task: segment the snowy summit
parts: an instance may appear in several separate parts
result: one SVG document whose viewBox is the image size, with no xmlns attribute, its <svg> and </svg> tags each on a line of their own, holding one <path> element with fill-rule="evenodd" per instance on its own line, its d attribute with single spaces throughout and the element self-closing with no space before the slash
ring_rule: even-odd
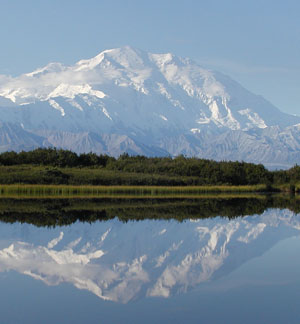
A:
<svg viewBox="0 0 300 324">
<path fill-rule="evenodd" d="M 171 54 L 153 54 L 128 47 L 106 50 L 91 59 L 80 60 L 73 66 L 65 66 L 60 63 L 51 63 L 44 67 L 18 77 L 0 76 L 0 114 L 1 118 L 0 139 L 0 150 L 15 149 L 29 149 L 39 146 L 54 146 L 75 150 L 79 152 L 92 151 L 117 155 L 125 151 L 134 154 L 156 155 L 167 154 L 175 155 L 180 154 L 218 159 L 236 159 L 289 166 L 300 157 L 300 141 L 299 128 L 300 118 L 283 113 L 262 97 L 253 94 L 224 74 L 206 69 L 189 59 L 177 57 Z M 282 148 L 275 150 L 280 141 Z"/>
</svg>

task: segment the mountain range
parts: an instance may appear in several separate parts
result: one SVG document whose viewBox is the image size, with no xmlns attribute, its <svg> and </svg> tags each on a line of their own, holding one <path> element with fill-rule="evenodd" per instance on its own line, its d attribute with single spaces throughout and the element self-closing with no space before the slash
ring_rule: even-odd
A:
<svg viewBox="0 0 300 324">
<path fill-rule="evenodd" d="M 284 113 L 262 97 L 250 92 L 226 75 L 203 67 L 190 59 L 177 57 L 171 54 L 154 54 L 128 47 L 106 50 L 91 59 L 81 60 L 72 66 L 66 66 L 60 63 L 53 63 L 29 73 L 15 77 L 0 75 L 0 152 L 11 150 L 28 150 L 38 147 L 53 147 L 69 149 L 79 153 L 92 151 L 117 156 L 124 152 L 151 156 L 182 155 L 221 160 L 243 160 L 249 162 L 262 163 L 271 168 L 287 168 L 300 161 L 300 117 Z"/>
</svg>

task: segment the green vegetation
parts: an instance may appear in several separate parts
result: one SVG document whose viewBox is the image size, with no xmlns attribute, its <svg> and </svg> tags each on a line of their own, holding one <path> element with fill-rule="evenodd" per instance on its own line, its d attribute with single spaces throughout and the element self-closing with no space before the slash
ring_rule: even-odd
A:
<svg viewBox="0 0 300 324">
<path fill-rule="evenodd" d="M 72 199 L 60 199 L 54 198 L 50 199 L 46 198 L 30 199 L 18 198 L 20 199 L 4 198 L 0 198 L 0 221 L 12 223 L 17 222 L 33 224 L 37 226 L 55 226 L 68 225 L 77 221 L 86 222 L 105 221 L 116 218 L 122 221 L 126 222 L 130 220 L 161 219 L 167 220 L 174 219 L 181 222 L 190 219 L 194 219 L 214 217 L 218 216 L 232 218 L 263 213 L 267 208 L 288 208 L 296 213 L 300 212 L 299 196 L 280 195 L 230 195 L 213 195 L 194 199 L 189 198 L 185 199 L 170 198 L 150 199 L 139 198 L 133 199 L 106 198 L 98 199 L 82 199 L 78 198 Z"/>
<path fill-rule="evenodd" d="M 124 154 L 117 159 L 106 155 L 97 155 L 93 153 L 78 155 L 70 151 L 48 148 L 50 149 L 38 149 L 28 152 L 7 152 L 0 154 L 0 184 L 28 184 L 82 186 L 154 186 L 177 187 L 188 187 L 187 191 L 191 191 L 190 186 L 203 186 L 203 189 L 193 189 L 193 192 L 222 191 L 226 190 L 235 191 L 262 191 L 280 190 L 294 192 L 300 191 L 300 167 L 297 165 L 287 171 L 268 171 L 263 165 L 243 162 L 230 162 L 224 161 L 218 162 L 210 160 L 179 156 L 175 158 L 165 157 L 148 158 L 144 156 L 131 156 Z M 81 190 L 90 192 L 92 188 L 86 187 Z M 185 190 L 181 188 L 175 191 L 180 193 Z M 104 188 L 98 189 L 94 189 L 103 192 Z M 227 186 L 237 186 L 231 189 Z M 241 186 L 248 186 L 248 190 L 246 187 L 237 188 Z M 169 193 L 174 189 L 168 188 Z M 139 187 L 136 191 L 141 192 Z M 251 187 L 258 185 L 260 187 Z M 216 186 L 213 188 L 207 187 Z"/>
<path fill-rule="evenodd" d="M 24 222 L 40 226 L 54 226 L 70 224 L 79 220 L 89 222 L 110 220 L 116 217 L 122 221 L 150 219 L 175 219 L 179 221 L 202 218 L 220 216 L 229 218 L 263 213 L 266 208 L 288 208 L 296 213 L 300 212 L 300 197 L 296 195 L 266 195 L 261 193 L 281 191 L 292 193 L 300 192 L 300 167 L 296 166 L 286 171 L 269 171 L 262 165 L 240 162 L 219 162 L 182 156 L 176 157 L 149 158 L 142 156 L 121 155 L 118 159 L 111 157 L 91 153 L 78 155 L 70 151 L 51 149 L 39 149 L 29 152 L 7 152 L 0 154 L 0 222 Z"/>
<path fill-rule="evenodd" d="M 94 186 L 54 185 L 18 185 L 0 185 L 0 197 L 27 197 L 31 198 L 44 197 L 60 197 L 64 198 L 81 197 L 94 197 L 101 198 L 110 197 L 114 198 L 118 197 L 129 198 L 162 198 L 169 197 L 173 198 L 188 197 L 197 197 L 202 194 L 215 193 L 213 194 L 228 193 L 251 193 L 266 192 L 267 190 L 266 185 L 240 186 L 168 186 L 170 187 L 162 186 Z"/>
</svg>

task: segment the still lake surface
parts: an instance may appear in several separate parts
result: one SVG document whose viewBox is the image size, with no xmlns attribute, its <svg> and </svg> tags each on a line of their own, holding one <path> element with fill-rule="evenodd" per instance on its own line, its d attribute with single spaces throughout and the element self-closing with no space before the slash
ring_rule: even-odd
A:
<svg viewBox="0 0 300 324">
<path fill-rule="evenodd" d="M 7 323 L 252 323 L 300 323 L 300 226 L 299 201 L 295 199 L 277 198 L 225 199 L 211 198 L 199 200 L 125 201 L 81 200 L 56 200 L 0 199 L 0 323 Z"/>
</svg>

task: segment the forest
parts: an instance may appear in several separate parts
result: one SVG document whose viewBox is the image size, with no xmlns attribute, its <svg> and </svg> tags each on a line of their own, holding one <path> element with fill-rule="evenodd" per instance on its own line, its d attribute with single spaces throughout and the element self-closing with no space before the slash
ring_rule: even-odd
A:
<svg viewBox="0 0 300 324">
<path fill-rule="evenodd" d="M 300 181 L 300 166 L 296 165 L 288 170 L 269 171 L 262 164 L 258 164 L 234 161 L 216 161 L 192 157 L 188 158 L 182 155 L 175 157 L 159 157 L 131 156 L 125 153 L 116 158 L 106 155 L 98 155 L 94 153 L 77 154 L 72 151 L 52 148 L 39 148 L 28 152 L 5 152 L 0 154 L 0 184 L 54 184 L 77 185 L 126 185 L 169 186 L 194 186 L 217 185 L 230 185 L 235 186 L 265 184 L 269 186 L 288 184 L 292 190 Z"/>
</svg>

